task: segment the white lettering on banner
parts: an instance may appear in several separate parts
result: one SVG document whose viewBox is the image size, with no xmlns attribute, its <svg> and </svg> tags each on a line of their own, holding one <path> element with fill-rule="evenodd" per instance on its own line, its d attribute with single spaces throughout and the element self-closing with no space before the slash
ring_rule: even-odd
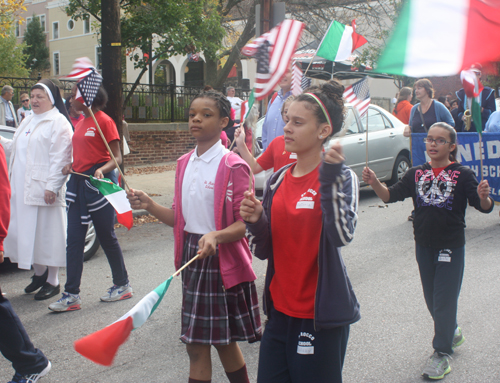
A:
<svg viewBox="0 0 500 383">
<path fill-rule="evenodd" d="M 486 142 L 487 146 L 487 148 L 488 158 L 491 159 L 500 158 L 500 141 L 498 140 L 494 140 Z"/>
<path fill-rule="evenodd" d="M 483 177 L 498 178 L 500 177 L 500 165 L 483 165 Z M 479 170 L 479 166 L 477 165 L 469 165 L 463 164 L 467 167 L 474 171 L 476 177 L 480 177 Z"/>
<path fill-rule="evenodd" d="M 480 142 L 476 142 L 471 144 L 458 145 L 458 156 L 459 162 L 469 162 L 475 160 L 480 160 Z M 500 140 L 492 140 L 484 143 L 482 147 L 483 151 L 483 159 L 495 159 L 500 158 Z"/>
</svg>

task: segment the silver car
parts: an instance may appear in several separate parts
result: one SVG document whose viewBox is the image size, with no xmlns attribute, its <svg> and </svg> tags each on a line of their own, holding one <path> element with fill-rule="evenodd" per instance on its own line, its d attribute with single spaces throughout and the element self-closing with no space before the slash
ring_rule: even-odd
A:
<svg viewBox="0 0 500 383">
<path fill-rule="evenodd" d="M 88 228 L 85 240 L 84 255 L 84 260 L 86 261 L 90 259 L 97 251 L 100 246 L 99 240 L 98 239 L 94 228 L 92 222 Z M 8 139 L 12 139 L 15 133 L 15 129 L 10 127 L 4 126 L 0 126 L 0 135 Z M 7 164 L 9 164 L 9 159 L 7 156 Z"/>
<path fill-rule="evenodd" d="M 376 174 L 379 179 L 389 184 L 397 183 L 410 167 L 410 139 L 403 136 L 404 124 L 398 119 L 384 109 L 376 105 L 370 105 L 367 113 L 361 119 L 355 107 L 346 103 L 346 116 L 343 127 L 347 131 L 344 137 L 330 140 L 329 146 L 337 140 L 341 142 L 346 160 L 346 165 L 350 166 L 357 175 L 362 186 L 364 186 L 361 175 L 366 163 L 366 125 L 368 120 L 368 148 L 369 166 Z M 261 197 L 265 182 L 265 172 L 260 172 L 255 178 L 256 195 Z M 257 123 L 256 133 L 257 141 L 261 146 L 262 127 L 264 116 Z"/>
</svg>

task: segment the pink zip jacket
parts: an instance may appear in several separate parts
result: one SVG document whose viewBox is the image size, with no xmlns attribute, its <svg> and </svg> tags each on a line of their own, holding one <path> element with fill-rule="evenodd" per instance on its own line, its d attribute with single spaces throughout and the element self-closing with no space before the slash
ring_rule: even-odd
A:
<svg viewBox="0 0 500 383">
<path fill-rule="evenodd" d="M 243 221 L 239 211 L 241 202 L 244 197 L 244 192 L 248 190 L 250 167 L 236 154 L 230 152 L 223 156 L 218 168 L 214 188 L 214 210 L 216 230 L 222 230 L 237 221 Z M 220 270 L 224 286 L 226 290 L 240 283 L 253 281 L 257 278 L 252 267 L 252 256 L 246 238 L 244 237 L 237 241 L 219 245 Z M 172 207 L 174 211 L 174 243 L 175 265 L 177 270 L 181 266 L 185 235 L 184 229 L 185 223 L 182 212 L 182 182 L 189 159 L 193 150 L 178 159 L 176 168 L 174 201 Z"/>
</svg>

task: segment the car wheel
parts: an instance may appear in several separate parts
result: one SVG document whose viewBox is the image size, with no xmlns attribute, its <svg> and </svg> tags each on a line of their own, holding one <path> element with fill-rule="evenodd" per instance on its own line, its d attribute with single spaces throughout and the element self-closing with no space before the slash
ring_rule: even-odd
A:
<svg viewBox="0 0 500 383">
<path fill-rule="evenodd" d="M 89 260 L 94 256 L 98 249 L 100 245 L 95 229 L 92 223 L 88 224 L 88 228 L 85 239 L 84 256 L 84 261 L 88 261 Z"/>
<path fill-rule="evenodd" d="M 394 165 L 392 179 L 387 183 L 391 185 L 397 183 L 398 181 L 402 179 L 406 172 L 410 169 L 411 165 L 410 166 L 410 161 L 406 155 L 400 154 L 397 158 Z"/>
</svg>

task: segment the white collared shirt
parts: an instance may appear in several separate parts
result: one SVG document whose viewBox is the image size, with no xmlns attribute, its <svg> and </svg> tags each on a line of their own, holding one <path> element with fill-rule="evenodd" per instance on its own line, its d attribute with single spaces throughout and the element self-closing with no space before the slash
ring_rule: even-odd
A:
<svg viewBox="0 0 500 383">
<path fill-rule="evenodd" d="M 197 156 L 197 146 L 192 154 L 187 165 L 182 183 L 182 210 L 184 219 L 186 223 L 184 231 L 194 234 L 204 234 L 216 230 L 214 212 L 214 187 L 217 171 L 221 160 L 225 154 L 229 152 L 222 144 L 220 140 L 201 156 Z"/>
</svg>

